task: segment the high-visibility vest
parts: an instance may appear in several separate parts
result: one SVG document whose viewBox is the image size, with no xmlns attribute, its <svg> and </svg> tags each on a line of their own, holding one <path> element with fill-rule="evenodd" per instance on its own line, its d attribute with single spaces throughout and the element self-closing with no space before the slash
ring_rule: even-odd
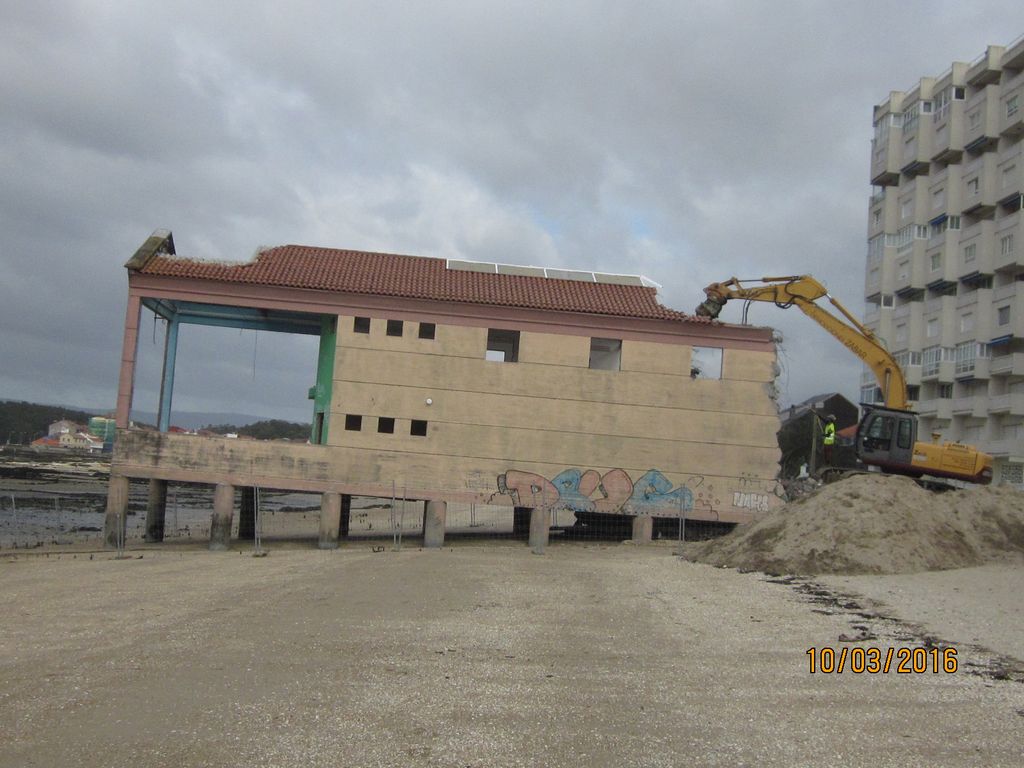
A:
<svg viewBox="0 0 1024 768">
<path fill-rule="evenodd" d="M 833 445 L 835 442 L 835 438 L 836 428 L 834 423 L 828 421 L 824 428 L 824 439 L 823 441 L 824 445 Z"/>
</svg>

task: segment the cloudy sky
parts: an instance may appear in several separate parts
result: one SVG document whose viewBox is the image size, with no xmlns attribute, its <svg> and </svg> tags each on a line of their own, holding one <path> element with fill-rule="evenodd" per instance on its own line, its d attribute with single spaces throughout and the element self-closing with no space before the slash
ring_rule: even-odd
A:
<svg viewBox="0 0 1024 768">
<path fill-rule="evenodd" d="M 707 283 L 731 276 L 813 273 L 854 310 L 861 313 L 872 107 L 889 95 L 1024 33 L 1020 0 L 869 2 L 444 2 L 133 2 L 0 0 L 0 397 L 103 408 L 114 404 L 126 294 L 125 262 L 154 228 L 172 229 L 179 255 L 245 261 L 258 246 L 293 243 L 645 274 L 662 284 L 662 302 L 691 312 Z M 229 411 L 306 420 L 316 355 L 314 340 L 187 327 L 182 332 L 174 410 Z M 757 304 L 750 320 L 782 330 L 782 403 L 834 389 L 856 399 L 861 368 L 848 352 L 802 315 Z M 144 312 L 136 407 L 154 409 L 162 329 Z M 722 318 L 738 322 L 740 308 L 729 306 Z"/>
</svg>

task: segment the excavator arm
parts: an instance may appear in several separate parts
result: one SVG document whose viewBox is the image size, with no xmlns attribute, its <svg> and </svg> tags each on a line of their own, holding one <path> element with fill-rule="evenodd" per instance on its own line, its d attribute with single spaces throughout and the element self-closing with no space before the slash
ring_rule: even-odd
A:
<svg viewBox="0 0 1024 768">
<path fill-rule="evenodd" d="M 705 288 L 706 299 L 696 310 L 697 315 L 716 319 L 728 300 L 737 299 L 771 302 L 782 309 L 795 305 L 832 335 L 871 368 L 878 380 L 886 407 L 901 410 L 909 410 L 905 378 L 901 369 L 873 331 L 865 326 L 837 300 L 830 296 L 824 286 L 812 277 L 804 276 L 762 277 L 757 285 L 746 286 L 735 277 L 720 283 L 714 283 Z M 834 314 L 816 302 L 824 296 L 839 314 Z"/>
</svg>

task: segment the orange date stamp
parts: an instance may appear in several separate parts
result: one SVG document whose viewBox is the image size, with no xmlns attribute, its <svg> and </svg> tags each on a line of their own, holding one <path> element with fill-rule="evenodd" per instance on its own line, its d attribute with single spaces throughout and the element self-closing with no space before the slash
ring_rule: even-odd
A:
<svg viewBox="0 0 1024 768">
<path fill-rule="evenodd" d="M 809 660 L 809 673 L 814 674 L 886 674 L 893 672 L 900 674 L 952 674 L 958 671 L 957 649 L 950 647 L 945 648 L 927 647 L 843 647 L 838 649 L 827 647 L 810 647 L 806 652 Z"/>
</svg>

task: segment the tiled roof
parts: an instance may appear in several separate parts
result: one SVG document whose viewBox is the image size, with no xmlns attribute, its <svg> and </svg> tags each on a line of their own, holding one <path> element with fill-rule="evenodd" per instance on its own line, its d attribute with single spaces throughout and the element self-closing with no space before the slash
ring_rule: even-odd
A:
<svg viewBox="0 0 1024 768">
<path fill-rule="evenodd" d="M 543 277 L 487 273 L 448 269 L 444 259 L 292 245 L 285 245 L 263 250 L 252 262 L 235 264 L 195 260 L 159 253 L 146 260 L 139 271 L 143 274 L 319 290 L 607 315 L 704 323 L 709 320 L 667 308 L 657 301 L 656 288 L 639 285 L 622 285 Z"/>
</svg>

